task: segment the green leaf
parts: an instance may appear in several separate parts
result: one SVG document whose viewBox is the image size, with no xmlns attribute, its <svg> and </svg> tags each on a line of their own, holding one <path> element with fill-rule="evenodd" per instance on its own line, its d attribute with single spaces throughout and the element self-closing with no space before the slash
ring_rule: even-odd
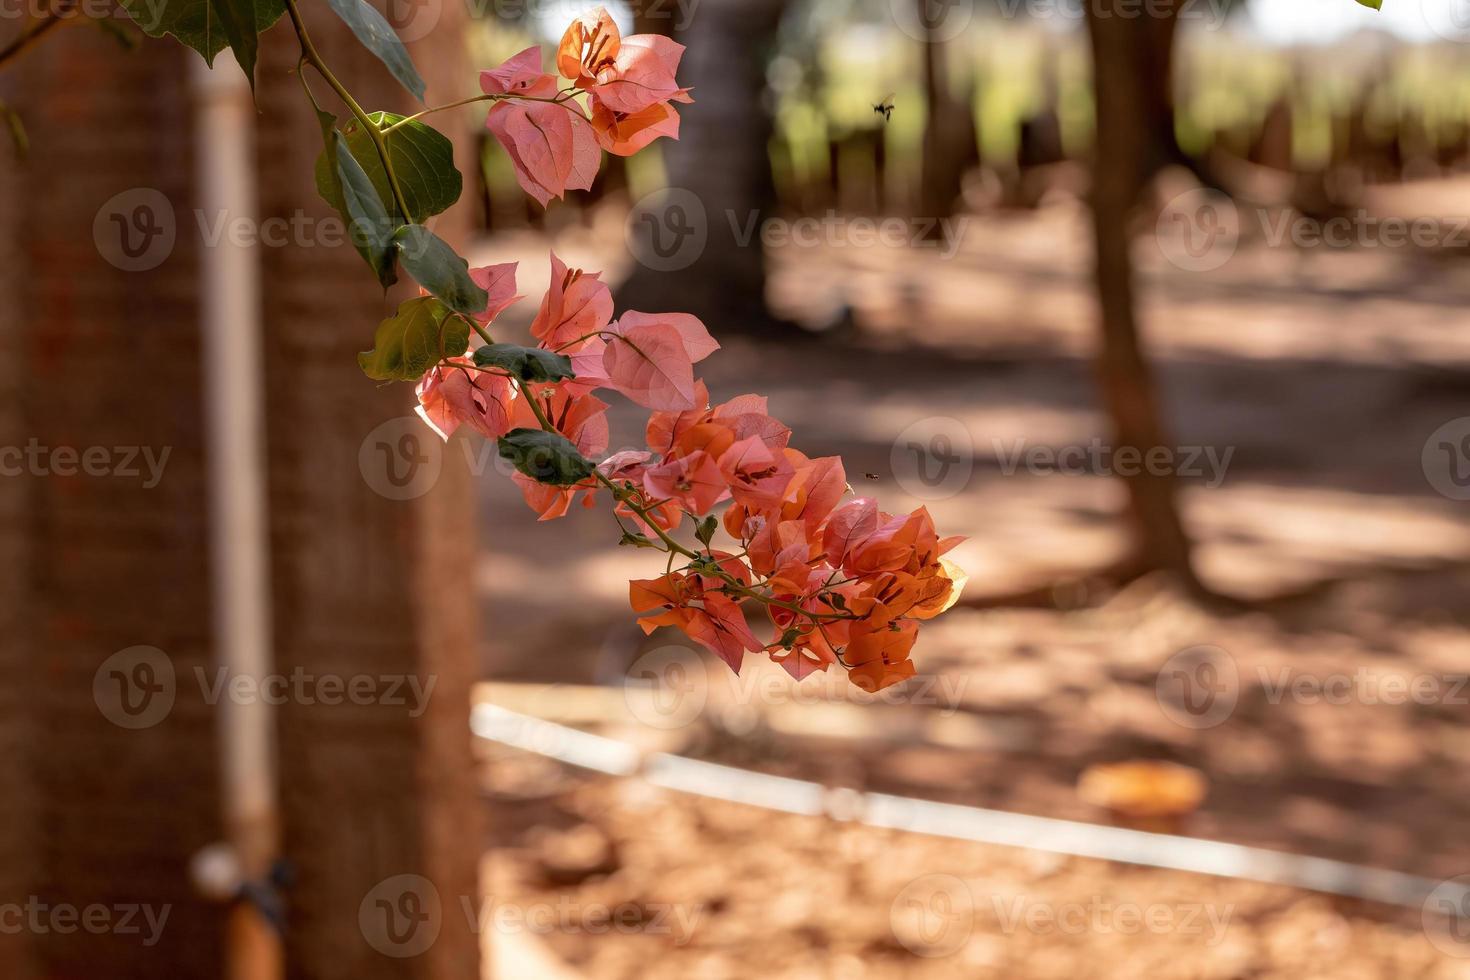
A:
<svg viewBox="0 0 1470 980">
<path fill-rule="evenodd" d="M 350 226 L 349 230 L 354 245 L 373 270 L 384 289 L 397 281 L 394 265 L 396 254 L 393 238 L 397 223 L 391 218 L 371 182 L 340 134 L 334 131 L 332 135 L 333 155 L 336 160 L 336 169 Z"/>
<path fill-rule="evenodd" d="M 1375 10 L 1380 10 L 1382 0 L 1357 0 L 1357 2 L 1364 6 L 1368 7 Z"/>
<path fill-rule="evenodd" d="M 285 10 L 284 0 L 120 0 L 122 6 L 144 32 L 153 38 L 171 34 L 179 41 L 199 52 L 211 67 L 216 55 L 228 45 L 253 85 L 253 79 L 259 33 L 274 24 Z"/>
<path fill-rule="evenodd" d="M 473 357 L 475 364 L 484 367 L 496 367 L 504 369 L 520 380 L 528 382 L 551 382 L 569 379 L 574 377 L 569 358 L 541 348 L 526 347 L 507 343 L 495 343 L 476 348 Z"/>
<path fill-rule="evenodd" d="M 383 15 L 365 0 L 327 0 L 332 9 L 348 26 L 360 42 L 379 58 L 400 83 L 422 103 L 425 92 L 425 83 L 417 71 L 401 40 Z"/>
<path fill-rule="evenodd" d="M 381 322 L 375 333 L 373 350 L 358 354 L 359 365 L 368 376 L 376 380 L 416 380 L 443 357 L 462 355 L 469 343 L 469 325 L 434 297 L 417 297 L 401 303 L 395 315 Z"/>
<path fill-rule="evenodd" d="M 573 485 L 590 476 L 594 469 L 593 463 L 582 456 L 575 446 L 561 434 L 538 429 L 516 428 L 497 440 L 497 451 L 500 456 L 512 462 L 518 471 L 541 483 L 560 486 Z"/>
<path fill-rule="evenodd" d="M 419 284 L 454 310 L 468 315 L 484 311 L 489 301 L 487 292 L 474 283 L 469 275 L 467 262 L 446 243 L 420 224 L 410 224 L 399 227 L 393 237 L 404 267 Z"/>
<path fill-rule="evenodd" d="M 412 121 L 384 135 L 386 149 L 404 196 L 413 223 L 421 223 L 429 217 L 447 210 L 457 201 L 462 191 L 462 176 L 453 164 L 453 144 L 443 135 L 422 122 Z M 342 132 L 355 157 L 371 179 L 381 200 L 392 203 L 391 187 L 370 134 L 354 118 L 344 125 Z M 315 172 L 318 191 L 327 202 L 345 216 L 341 194 L 332 185 L 333 170 L 324 155 L 317 160 Z M 367 116 L 379 129 L 400 122 L 404 116 L 378 111 Z"/>
<path fill-rule="evenodd" d="M 715 515 L 711 514 L 699 522 L 696 526 L 696 538 L 708 547 L 718 527 L 718 519 Z"/>
</svg>

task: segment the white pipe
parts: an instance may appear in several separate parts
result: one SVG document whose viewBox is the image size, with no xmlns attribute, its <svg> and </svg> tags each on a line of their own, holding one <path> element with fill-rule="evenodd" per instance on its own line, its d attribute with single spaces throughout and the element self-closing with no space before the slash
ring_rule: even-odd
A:
<svg viewBox="0 0 1470 980">
<path fill-rule="evenodd" d="M 1453 908 L 1470 901 L 1470 891 L 1455 881 L 1440 882 L 1401 872 L 1235 844 L 844 789 L 663 753 L 645 756 L 632 745 L 483 702 L 472 708 L 470 727 L 475 736 L 610 775 L 641 778 L 650 784 L 690 794 L 794 813 L 856 821 L 866 825 L 983 843 L 1282 885 L 1419 909 L 1432 893 L 1445 898 Z"/>
<path fill-rule="evenodd" d="M 254 249 L 221 236 L 217 242 L 198 246 L 206 456 L 208 460 L 211 588 L 215 661 L 230 676 L 262 680 L 272 671 L 272 638 L 266 517 L 259 255 Z M 228 53 L 219 54 L 212 71 L 198 59 L 191 59 L 197 202 L 210 223 L 222 214 L 228 221 L 257 219 L 254 144 L 256 109 L 247 79 Z M 263 881 L 276 861 L 279 841 L 273 708 L 259 697 L 241 705 L 224 697 L 217 703 L 222 809 L 227 838 L 246 880 Z M 277 980 L 283 974 L 279 935 L 254 907 L 241 902 L 231 916 L 226 976 L 234 980 Z"/>
</svg>

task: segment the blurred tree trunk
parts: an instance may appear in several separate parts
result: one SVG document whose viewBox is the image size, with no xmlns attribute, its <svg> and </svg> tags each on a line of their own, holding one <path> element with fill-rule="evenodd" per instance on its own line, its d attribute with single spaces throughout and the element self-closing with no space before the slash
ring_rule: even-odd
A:
<svg viewBox="0 0 1470 980">
<path fill-rule="evenodd" d="M 1098 369 L 1103 399 L 1114 429 L 1115 454 L 1125 448 L 1145 455 L 1151 447 L 1172 446 L 1161 419 L 1153 372 L 1143 353 L 1136 310 L 1134 271 L 1130 255 L 1132 219 L 1144 193 L 1156 171 L 1176 157 L 1171 93 L 1173 45 L 1178 9 L 1177 2 L 1168 4 L 1166 17 L 1125 17 L 1118 11 L 1085 4 L 1093 59 L 1097 123 L 1092 198 L 1095 246 L 1095 274 L 1102 337 Z M 1174 476 L 1150 474 L 1143 468 L 1126 478 L 1138 571 L 1168 570 L 1196 591 L 1199 587 L 1191 562 L 1191 544 L 1179 517 Z"/>
<path fill-rule="evenodd" d="M 953 214 L 962 190 L 962 179 L 974 142 L 973 122 L 968 106 L 957 102 L 950 91 L 947 69 L 946 42 L 940 40 L 931 12 L 933 0 L 915 0 L 919 10 L 919 20 L 929 34 L 923 45 L 923 66 L 926 115 L 922 148 L 922 171 L 919 204 L 921 217 L 943 218 Z"/>
<path fill-rule="evenodd" d="M 669 198 L 669 209 L 633 216 L 634 223 L 643 221 L 673 249 L 671 261 L 639 264 L 618 292 L 618 308 L 689 311 L 702 318 L 717 332 L 786 333 L 793 329 L 777 320 L 767 309 L 765 298 L 766 277 L 760 227 L 774 205 L 775 194 L 768 149 L 773 130 L 765 92 L 767 54 L 784 7 L 782 0 L 704 0 L 678 39 L 690 48 L 679 69 L 682 83 L 693 89 L 694 104 L 680 107 L 681 139 L 658 141 L 667 170 L 668 187 L 689 192 Z M 679 229 L 701 224 L 708 238 L 699 250 L 697 233 L 685 240 Z M 633 249 L 640 262 L 646 257 L 643 245 Z"/>
</svg>

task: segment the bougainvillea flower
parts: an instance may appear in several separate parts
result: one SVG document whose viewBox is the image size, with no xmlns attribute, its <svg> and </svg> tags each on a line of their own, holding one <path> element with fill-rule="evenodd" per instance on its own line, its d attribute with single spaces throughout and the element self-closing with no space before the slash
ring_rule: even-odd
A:
<svg viewBox="0 0 1470 980">
<path fill-rule="evenodd" d="M 574 394 L 560 384 L 528 385 L 529 397 L 535 398 L 541 410 L 555 430 L 571 441 L 584 456 L 596 456 L 605 451 L 609 440 L 609 426 L 606 416 L 607 404 L 591 394 Z M 514 405 L 511 419 L 512 427 L 541 428 L 541 423 L 529 404 L 520 398 Z"/>
<path fill-rule="evenodd" d="M 595 485 L 583 484 L 567 488 L 540 483 L 520 472 L 511 474 L 512 479 L 520 489 L 526 502 L 538 515 L 539 522 L 566 516 L 577 493 L 586 491 L 582 506 L 591 508 L 595 503 Z"/>
<path fill-rule="evenodd" d="M 628 332 L 641 327 L 655 325 L 668 325 L 677 332 L 691 362 L 698 363 L 721 348 L 711 335 L 703 323 L 694 315 L 679 313 L 659 313 L 653 314 L 630 310 L 622 313 L 614 327 L 614 332 Z"/>
<path fill-rule="evenodd" d="M 691 102 L 688 91 L 679 86 L 675 77 L 684 46 L 663 35 L 641 34 L 622 39 L 610 64 L 605 59 L 598 67 L 593 85 L 582 86 L 596 103 L 618 113 L 635 114 L 655 105 L 672 101 Z"/>
<path fill-rule="evenodd" d="M 683 628 L 688 636 L 708 648 L 726 662 L 735 673 L 739 673 L 745 652 L 758 652 L 764 648 L 751 631 L 738 603 L 722 595 L 707 593 L 703 598 L 703 609 L 692 611 Z"/>
<path fill-rule="evenodd" d="M 629 310 L 609 327 L 603 365 L 610 386 L 640 405 L 651 409 L 679 411 L 695 409 L 697 401 L 692 365 L 720 348 L 700 320 L 688 314 L 648 314 Z"/>
<path fill-rule="evenodd" d="M 696 380 L 694 387 L 694 407 L 690 409 L 652 412 L 645 430 L 645 437 L 650 449 L 656 453 L 671 452 L 683 432 L 704 420 L 708 407 L 709 398 L 707 389 L 703 380 Z"/>
<path fill-rule="evenodd" d="M 474 314 L 474 319 L 483 325 L 488 324 L 505 309 L 523 297 L 516 293 L 516 278 L 517 262 L 513 262 L 469 269 L 469 274 L 474 284 L 487 291 L 488 299 L 485 309 L 479 313 Z"/>
<path fill-rule="evenodd" d="M 606 330 L 613 315 L 613 299 L 608 286 L 600 280 L 600 273 L 586 273 L 579 269 L 570 269 L 552 252 L 551 257 L 551 282 L 530 330 L 544 348 L 570 353 L 585 346 L 600 332 Z"/>
<path fill-rule="evenodd" d="M 553 197 L 562 198 L 567 190 L 589 190 L 598 171 L 601 151 L 590 121 L 571 103 L 531 102 L 509 100 L 496 103 L 489 112 L 486 125 L 509 154 L 518 182 L 524 191 L 545 207 Z"/>
<path fill-rule="evenodd" d="M 641 483 L 643 474 L 649 467 L 652 454 L 646 451 L 632 450 L 623 450 L 609 456 L 598 465 L 597 469 L 610 480 L 617 482 L 625 482 Z"/>
<path fill-rule="evenodd" d="M 637 621 L 647 634 L 659 626 L 673 625 L 681 628 L 687 622 L 689 595 L 684 585 L 685 577 L 679 573 L 672 573 L 656 579 L 630 580 L 630 607 L 639 617 Z"/>
<path fill-rule="evenodd" d="M 703 451 L 697 451 L 650 468 L 644 473 L 644 487 L 653 498 L 675 500 L 685 511 L 703 516 L 730 493 L 716 460 Z"/>
<path fill-rule="evenodd" d="M 621 156 L 631 156 L 661 136 L 677 140 L 679 133 L 679 118 L 675 110 L 668 103 L 657 103 L 635 113 L 618 112 L 594 97 L 589 97 L 590 122 L 599 145 L 610 153 Z"/>
<path fill-rule="evenodd" d="M 823 548 L 832 564 L 840 565 L 851 549 L 876 531 L 879 523 L 879 513 L 876 501 L 870 498 L 862 497 L 845 502 L 831 513 L 823 532 Z"/>
<path fill-rule="evenodd" d="M 779 506 L 795 473 L 794 468 L 782 452 L 773 453 L 759 437 L 752 436 L 734 443 L 719 458 L 718 463 L 735 499 L 753 509 L 761 509 Z"/>
<path fill-rule="evenodd" d="M 542 54 L 539 46 L 533 46 L 525 49 L 508 59 L 497 68 L 480 71 L 481 90 L 487 95 L 527 96 L 539 98 L 554 97 L 557 91 L 556 76 L 542 71 Z"/>
<path fill-rule="evenodd" d="M 624 331 L 609 340 L 604 353 L 603 365 L 610 386 L 638 404 L 651 409 L 671 410 L 690 409 L 695 405 L 692 364 L 678 332 L 668 324 L 652 324 Z"/>
<path fill-rule="evenodd" d="M 582 14 L 569 25 L 559 43 L 556 58 L 557 68 L 562 76 L 575 82 L 584 89 L 596 84 L 597 74 L 613 67 L 621 45 L 620 31 L 606 9 L 600 6 Z"/>
<path fill-rule="evenodd" d="M 917 622 L 905 620 L 883 628 L 869 631 L 854 625 L 852 638 L 843 653 L 843 658 L 851 668 L 849 679 L 860 688 L 871 693 L 897 683 L 914 675 L 915 669 L 909 657 L 917 635 Z"/>
<path fill-rule="evenodd" d="M 520 52 L 495 69 L 480 72 L 481 89 L 488 95 L 508 96 L 492 105 L 485 123 L 510 156 L 520 186 L 544 207 L 552 197 L 562 197 L 567 189 L 589 189 L 600 165 L 600 149 L 590 123 L 577 106 L 569 102 L 529 101 L 551 99 L 557 95 L 557 77 L 541 70 L 541 50 L 534 46 Z"/>
<path fill-rule="evenodd" d="M 465 357 L 452 359 L 447 365 L 435 366 L 420 379 L 416 391 L 419 401 L 417 413 L 442 439 L 447 440 L 461 424 L 466 424 L 488 438 L 494 439 L 510 430 L 515 398 L 509 378 L 475 369 Z"/>
</svg>

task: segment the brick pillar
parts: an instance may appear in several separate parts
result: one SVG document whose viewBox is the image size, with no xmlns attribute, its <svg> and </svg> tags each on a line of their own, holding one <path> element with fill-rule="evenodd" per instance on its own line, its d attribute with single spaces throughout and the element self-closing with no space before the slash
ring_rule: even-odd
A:
<svg viewBox="0 0 1470 980">
<path fill-rule="evenodd" d="M 157 977 L 162 963 L 178 976 L 211 976 L 220 961 L 218 911 L 195 900 L 184 871 L 190 853 L 217 835 L 211 711 L 189 678 L 210 657 L 197 327 L 193 291 L 197 253 L 193 237 L 152 234 L 189 200 L 190 147 L 182 52 L 165 45 L 131 57 L 99 31 L 60 31 L 4 75 L 4 98 L 24 112 L 33 145 L 30 161 L 14 168 L 6 204 L 7 248 L 21 254 L 20 275 L 4 285 L 7 346 L 14 352 L 13 421 L 2 445 L 35 452 L 20 477 L 4 477 L 9 497 L 22 485 L 23 517 L 7 530 L 5 547 L 25 557 L 6 572 L 24 612 L 21 629 L 5 631 L 7 656 L 17 643 L 22 662 L 4 681 L 27 726 L 14 763 L 28 773 L 32 814 L 17 843 L 29 857 L 28 882 L 0 899 L 37 907 L 22 928 L 46 977 Z M 122 253 L 118 227 L 97 217 L 102 209 L 144 223 L 128 228 L 132 257 Z M 168 916 L 158 937 L 133 931 L 143 907 Z M 99 905 L 109 918 L 100 932 L 69 919 Z M 140 464 L 143 449 L 164 463 L 155 481 Z M 109 262 L 94 239 L 94 224 L 115 262 Z M 92 476 L 79 468 L 87 452 L 93 453 Z"/>
<path fill-rule="evenodd" d="M 203 248 L 194 202 L 187 53 L 169 40 L 147 40 L 130 55 L 99 31 L 63 30 L 0 76 L 0 96 L 24 111 L 34 146 L 30 164 L 0 180 L 0 379 L 16 397 L 0 409 L 0 447 L 144 447 L 168 455 L 161 477 L 41 473 L 0 480 L 0 636 L 0 753 L 0 901 L 170 910 L 155 944 L 143 934 L 32 929 L 0 939 L 0 973 L 8 977 L 221 977 L 224 915 L 195 896 L 186 877 L 189 856 L 220 836 L 213 713 L 196 673 L 211 677 L 205 461 L 199 369 L 198 262 Z M 464 465 L 446 454 L 432 490 L 407 500 L 386 497 L 360 449 L 379 423 L 408 413 L 410 386 L 377 387 L 354 364 L 389 308 L 352 248 L 305 245 L 262 248 L 270 520 L 277 671 L 315 677 L 404 675 L 435 686 L 420 718 L 401 706 L 290 702 L 279 710 L 284 847 L 299 879 L 289 896 L 288 966 L 291 977 L 476 977 L 477 943 L 460 911 L 460 896 L 474 898 L 479 847 L 466 710 L 473 670 L 472 507 Z M 286 25 L 262 38 L 258 148 L 262 215 L 328 217 L 309 176 L 321 138 L 293 74 L 297 47 Z M 383 880 L 406 874 L 430 882 L 443 903 L 435 941 L 418 956 L 385 955 L 368 893 Z M 320 5 L 309 14 L 320 49 L 370 108 L 406 108 L 407 98 Z M 440 25 L 414 52 L 435 97 L 472 92 L 475 77 L 459 69 L 458 5 L 446 4 Z M 469 215 L 435 228 L 453 241 Z M 117 193 L 145 189 L 104 207 Z"/>
<path fill-rule="evenodd" d="M 356 367 L 356 353 L 371 348 L 375 325 L 416 289 L 407 281 L 384 296 L 351 246 L 324 248 L 309 234 L 293 247 L 266 250 L 264 268 L 275 608 L 279 666 L 349 676 L 410 674 L 433 687 L 425 714 L 414 720 L 403 706 L 288 707 L 282 716 L 285 848 L 300 877 L 292 897 L 293 932 L 287 949 L 293 976 L 317 978 L 426 977 L 467 980 L 478 975 L 476 939 L 462 911 L 462 899 L 477 900 L 479 835 L 467 715 L 477 617 L 470 583 L 474 538 L 468 470 L 460 453 L 440 452 L 438 440 L 412 417 L 412 386 L 371 383 Z M 318 124 L 294 74 L 297 46 L 284 25 L 270 33 L 259 80 L 261 217 L 334 217 L 315 191 L 311 173 L 320 145 Z M 412 112 L 411 98 L 320 4 L 305 11 L 317 47 L 365 108 Z M 464 7 L 445 2 L 435 28 L 411 49 L 433 101 L 445 102 L 479 91 L 462 56 Z M 469 195 L 476 167 L 470 141 L 451 128 L 460 115 L 449 111 L 432 120 L 459 144 L 458 162 Z M 432 225 L 437 233 L 458 244 L 474 214 L 468 198 Z M 437 897 L 441 915 L 418 926 L 388 919 Z M 308 72 L 319 101 L 344 115 L 326 85 Z"/>
</svg>

